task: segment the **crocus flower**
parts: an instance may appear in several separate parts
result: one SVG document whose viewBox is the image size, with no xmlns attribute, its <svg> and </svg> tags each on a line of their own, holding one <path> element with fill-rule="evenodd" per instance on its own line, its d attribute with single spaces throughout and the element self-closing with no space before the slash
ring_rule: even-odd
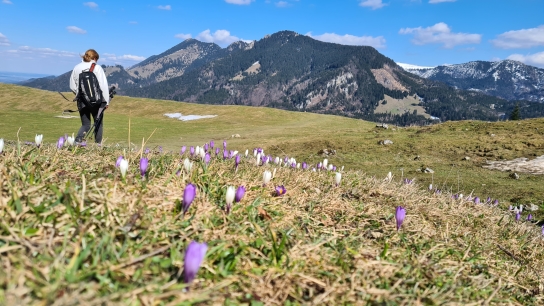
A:
<svg viewBox="0 0 544 306">
<path fill-rule="evenodd" d="M 144 152 L 144 154 L 149 154 L 150 153 L 150 149 L 148 148 L 146 148 Z"/>
<path fill-rule="evenodd" d="M 148 158 L 144 158 L 146 157 L 140 159 L 140 168 L 141 176 L 144 177 L 146 173 L 148 166 Z"/>
<path fill-rule="evenodd" d="M 474 199 L 474 203 L 476 204 L 480 204 L 480 198 L 479 197 L 475 197 Z"/>
<path fill-rule="evenodd" d="M 38 136 L 38 133 L 35 137 L 35 142 L 38 147 L 40 147 L 41 144 L 43 139 L 43 134 L 39 134 Z"/>
<path fill-rule="evenodd" d="M 121 174 L 122 178 L 125 178 L 128 168 L 128 161 L 124 159 L 123 158 L 120 162 L 119 167 Z"/>
<path fill-rule="evenodd" d="M 226 140 L 223 141 L 223 146 L 224 150 L 226 150 L 227 144 Z"/>
<path fill-rule="evenodd" d="M 69 146 L 73 146 L 75 141 L 75 138 L 73 133 L 72 136 L 69 136 L 66 138 L 66 142 Z"/>
<path fill-rule="evenodd" d="M 275 195 L 277 196 L 281 196 L 285 194 L 286 192 L 286 188 L 282 185 L 278 186 L 276 186 L 275 191 Z"/>
<path fill-rule="evenodd" d="M 328 163 L 328 159 L 324 159 L 322 165 L 324 169 L 327 169 Z"/>
<path fill-rule="evenodd" d="M 207 165 L 209 164 L 211 159 L 211 155 L 208 153 L 206 153 L 204 159 L 205 164 Z"/>
<path fill-rule="evenodd" d="M 498 206 L 499 202 L 496 198 L 493 202 L 494 207 L 495 206 Z"/>
<path fill-rule="evenodd" d="M 228 151 L 227 150 L 223 150 L 223 157 L 225 161 L 228 157 Z"/>
<path fill-rule="evenodd" d="M 245 157 L 247 158 L 249 152 L 247 148 L 245 152 Z"/>
<path fill-rule="evenodd" d="M 432 190 L 433 188 L 432 184 L 429 185 L 429 190 Z"/>
<path fill-rule="evenodd" d="M 184 154 L 186 150 L 186 146 L 182 146 L 180 153 L 180 155 L 183 155 Z"/>
<path fill-rule="evenodd" d="M 235 170 L 237 171 L 238 166 L 240 162 L 240 155 L 236 155 L 235 162 Z"/>
<path fill-rule="evenodd" d="M 406 179 L 408 178 L 404 179 L 404 183 L 409 185 L 410 184 L 414 183 L 413 182 L 413 180 L 411 179 Z M 457 197 L 457 195 L 455 195 L 456 197 Z M 454 198 L 456 199 L 458 198 L 456 198 Z"/>
<path fill-rule="evenodd" d="M 0 138 L 0 155 L 3 151 L 4 146 L 4 142 L 3 138 Z"/>
<path fill-rule="evenodd" d="M 207 142 L 204 146 L 204 150 L 206 153 L 209 149 L 209 145 Z"/>
<path fill-rule="evenodd" d="M 272 173 L 270 171 L 266 170 L 265 172 L 264 170 L 263 177 L 263 184 L 265 185 L 269 183 L 272 177 Z"/>
<path fill-rule="evenodd" d="M 232 204 L 235 199 L 236 190 L 235 190 L 234 186 L 228 186 L 225 198 L 226 202 L 226 213 L 229 214 L 231 209 Z"/>
<path fill-rule="evenodd" d="M 527 221 L 532 221 L 533 217 L 532 214 L 529 214 L 527 217 Z"/>
<path fill-rule="evenodd" d="M 235 202 L 240 202 L 244 195 L 246 190 L 244 186 L 239 186 L 236 191 L 235 198 Z"/>
<path fill-rule="evenodd" d="M 115 167 L 117 168 L 119 167 L 121 162 L 124 158 L 123 156 L 119 156 L 116 162 Z"/>
<path fill-rule="evenodd" d="M 544 226 L 543 224 L 542 228 L 541 232 L 542 230 L 542 234 L 544 237 Z"/>
<path fill-rule="evenodd" d="M 191 146 L 190 149 L 190 155 L 193 156 L 195 152 L 195 150 L 194 146 Z"/>
<path fill-rule="evenodd" d="M 518 221 L 519 221 L 521 216 L 520 212 L 519 211 L 516 213 L 515 220 Z"/>
<path fill-rule="evenodd" d="M 336 186 L 339 186 L 341 181 L 341 176 L 343 175 L 339 172 L 336 172 L 335 177 L 335 182 Z"/>
<path fill-rule="evenodd" d="M 213 148 L 214 148 L 214 140 L 211 140 L 210 143 L 210 147 Z"/>
<path fill-rule="evenodd" d="M 398 206 L 396 209 L 395 218 L 396 218 L 397 230 L 398 231 L 402 225 L 403 222 L 406 216 L 406 210 L 402 206 Z"/>
<path fill-rule="evenodd" d="M 220 149 L 218 146 L 215 151 L 215 155 L 217 156 L 219 154 L 220 150 Z"/>
<path fill-rule="evenodd" d="M 183 198 L 182 205 L 183 215 L 185 215 L 194 199 L 196 195 L 196 186 L 192 184 L 188 184 L 185 188 Z"/>
<path fill-rule="evenodd" d="M 199 243 L 193 240 L 188 246 L 185 253 L 184 264 L 184 282 L 189 285 L 195 278 L 197 274 L 201 264 L 205 256 L 207 249 L 207 243 Z"/>
<path fill-rule="evenodd" d="M 61 149 L 64 145 L 64 137 L 62 136 L 58 139 L 57 144 L 57 149 Z"/>
<path fill-rule="evenodd" d="M 162 153 L 163 149 L 162 146 L 160 146 L 158 147 L 159 153 Z"/>
<path fill-rule="evenodd" d="M 317 165 L 317 167 L 316 167 L 318 170 L 322 168 L 322 164 L 320 161 Z"/>
<path fill-rule="evenodd" d="M 277 171 L 277 168 L 274 168 L 272 174 L 272 178 L 274 178 Z"/>
<path fill-rule="evenodd" d="M 307 163 L 305 162 L 303 162 L 301 166 L 303 170 L 306 170 L 307 168 Z"/>
<path fill-rule="evenodd" d="M 184 168 L 187 173 L 190 173 L 192 168 L 193 164 L 188 158 L 185 158 L 183 164 Z"/>
</svg>

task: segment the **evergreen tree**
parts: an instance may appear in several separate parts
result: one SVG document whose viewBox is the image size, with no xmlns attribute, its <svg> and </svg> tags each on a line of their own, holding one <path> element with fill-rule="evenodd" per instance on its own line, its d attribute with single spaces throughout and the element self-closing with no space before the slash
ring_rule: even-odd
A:
<svg viewBox="0 0 544 306">
<path fill-rule="evenodd" d="M 516 105 L 510 116 L 510 120 L 520 120 L 520 109 L 519 104 L 516 104 Z"/>
</svg>

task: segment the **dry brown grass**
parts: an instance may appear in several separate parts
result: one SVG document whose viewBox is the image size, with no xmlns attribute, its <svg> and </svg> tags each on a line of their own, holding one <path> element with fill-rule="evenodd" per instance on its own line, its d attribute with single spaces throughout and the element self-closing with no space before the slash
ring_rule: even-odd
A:
<svg viewBox="0 0 544 306">
<path fill-rule="evenodd" d="M 244 159 L 239 170 L 234 173 L 233 160 L 213 159 L 208 168 L 196 161 L 191 174 L 175 175 L 182 163 L 179 155 L 149 153 L 150 167 L 145 182 L 138 177 L 138 152 L 126 153 L 119 149 L 93 147 L 61 150 L 48 146 L 39 150 L 23 144 L 19 154 L 15 143 L 9 142 L 0 160 L 0 304 L 98 305 L 111 304 L 143 305 L 216 304 L 316 305 L 371 304 L 411 305 L 424 304 L 466 305 L 487 304 L 536 305 L 543 303 L 544 240 L 539 228 L 528 222 L 516 222 L 513 215 L 495 207 L 454 200 L 447 194 L 439 195 L 402 182 L 398 176 L 389 181 L 381 177 L 371 177 L 360 171 L 345 171 L 340 187 L 333 186 L 333 172 L 278 168 L 272 184 L 262 187 L 262 171 L 273 166 L 255 167 L 252 158 Z M 192 240 L 209 243 L 208 253 L 197 279 L 187 292 L 176 276 L 182 265 L 184 248 Z M 229 216 L 223 211 L 225 190 L 228 185 L 245 185 L 248 190 L 241 204 L 235 204 Z M 186 218 L 179 218 L 179 200 L 188 181 L 198 185 L 197 197 Z M 131 159 L 126 183 L 121 180 L 114 163 L 119 154 Z M 400 231 L 396 231 L 394 211 L 399 204 L 407 209 L 406 221 Z M 273 197 L 274 185 L 286 185 L 287 195 Z M 126 232 L 121 229 L 136 215 L 137 222 Z"/>
</svg>

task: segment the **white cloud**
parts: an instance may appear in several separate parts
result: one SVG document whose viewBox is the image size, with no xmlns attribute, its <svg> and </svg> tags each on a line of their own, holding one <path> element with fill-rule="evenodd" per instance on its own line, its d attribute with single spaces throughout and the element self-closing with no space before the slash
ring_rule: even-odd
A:
<svg viewBox="0 0 544 306">
<path fill-rule="evenodd" d="M 470 44 L 480 44 L 482 35 L 478 34 L 458 33 L 452 33 L 450 28 L 447 24 L 440 22 L 430 27 L 422 28 L 423 27 L 413 28 L 404 28 L 400 29 L 399 34 L 412 34 L 413 36 L 412 42 L 417 45 L 436 44 L 442 44 L 446 48 L 452 48 L 457 45 Z"/>
<path fill-rule="evenodd" d="M 255 0 L 225 0 L 226 3 L 240 5 L 248 5 Z"/>
<path fill-rule="evenodd" d="M 80 55 L 76 53 L 68 51 L 61 51 L 49 48 L 36 48 L 28 46 L 22 46 L 17 49 L 7 51 L 10 53 L 18 55 L 37 56 L 44 58 L 47 57 L 77 57 Z"/>
<path fill-rule="evenodd" d="M 83 3 L 83 5 L 88 7 L 94 9 L 98 8 L 98 4 L 94 2 L 87 2 Z"/>
<path fill-rule="evenodd" d="M 178 38 L 183 40 L 188 39 L 193 37 L 191 36 L 193 35 L 189 34 L 180 33 L 173 36 L 176 38 Z"/>
<path fill-rule="evenodd" d="M 125 66 L 130 66 L 134 64 L 136 62 L 140 62 L 142 61 L 146 58 L 142 56 L 133 55 L 129 54 L 118 56 L 116 54 L 110 53 L 103 53 L 100 58 L 101 62 L 103 60 L 105 64 L 111 65 L 112 64 L 120 65 Z"/>
<path fill-rule="evenodd" d="M 196 35 L 196 39 L 197 39 L 204 42 L 211 42 L 215 43 L 219 45 L 228 45 L 236 41 L 242 40 L 241 39 L 235 36 L 231 36 L 229 31 L 225 30 L 218 30 L 216 31 L 212 34 L 209 29 L 208 29 Z"/>
<path fill-rule="evenodd" d="M 171 10 L 171 5 L 159 5 L 157 8 L 161 10 Z"/>
<path fill-rule="evenodd" d="M 374 10 L 377 9 L 381 8 L 389 4 L 383 3 L 382 4 L 382 0 L 364 0 L 359 3 L 360 6 L 365 7 L 369 7 Z"/>
<path fill-rule="evenodd" d="M 80 34 L 86 34 L 87 32 L 87 31 L 75 26 L 69 26 L 65 28 L 71 33 Z"/>
<path fill-rule="evenodd" d="M 335 43 L 346 45 L 360 45 L 371 46 L 375 48 L 386 48 L 386 39 L 382 36 L 375 37 L 369 36 L 356 36 L 347 34 L 343 35 L 339 35 L 334 33 L 326 33 L 319 35 L 312 35 L 310 31 L 306 35 L 320 41 Z"/>
<path fill-rule="evenodd" d="M 507 49 L 522 48 L 529 48 L 537 46 L 544 46 L 544 25 L 540 25 L 539 27 L 519 30 L 515 31 L 509 31 L 501 34 L 495 39 L 490 41 L 494 44 L 493 45 L 499 48 Z"/>
<path fill-rule="evenodd" d="M 429 0 L 430 5 L 431 4 L 434 4 L 448 2 L 455 2 L 458 0 Z"/>
<path fill-rule="evenodd" d="M 517 54 L 513 54 L 507 57 L 507 59 L 519 61 L 529 65 L 538 66 L 536 67 L 544 68 L 544 51 L 542 52 L 527 55 Z"/>
<path fill-rule="evenodd" d="M 13 3 L 9 0 L 3 0 L 2 3 L 7 4 L 11 4 Z"/>
<path fill-rule="evenodd" d="M 10 43 L 7 37 L 1 33 L 0 34 L 0 46 L 10 46 Z"/>
</svg>

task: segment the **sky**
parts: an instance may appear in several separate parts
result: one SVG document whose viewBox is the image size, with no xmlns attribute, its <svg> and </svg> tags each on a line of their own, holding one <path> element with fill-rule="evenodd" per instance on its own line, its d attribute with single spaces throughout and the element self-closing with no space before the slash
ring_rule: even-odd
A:
<svg viewBox="0 0 544 306">
<path fill-rule="evenodd" d="M 96 1 L 61 0 L 0 0 L 0 71 L 18 72 L 57 75 L 70 71 L 81 60 L 80 56 L 91 47 L 100 54 L 99 64 L 131 66 L 153 55 L 159 54 L 189 38 L 215 43 L 222 47 L 239 40 L 249 41 L 262 39 L 266 35 L 287 29 L 323 41 L 351 45 L 369 45 L 396 62 L 425 66 L 434 66 L 446 64 L 458 64 L 477 60 L 492 61 L 512 59 L 544 69 L 544 0 L 182 0 L 138 1 L 134 0 Z"/>
</svg>

